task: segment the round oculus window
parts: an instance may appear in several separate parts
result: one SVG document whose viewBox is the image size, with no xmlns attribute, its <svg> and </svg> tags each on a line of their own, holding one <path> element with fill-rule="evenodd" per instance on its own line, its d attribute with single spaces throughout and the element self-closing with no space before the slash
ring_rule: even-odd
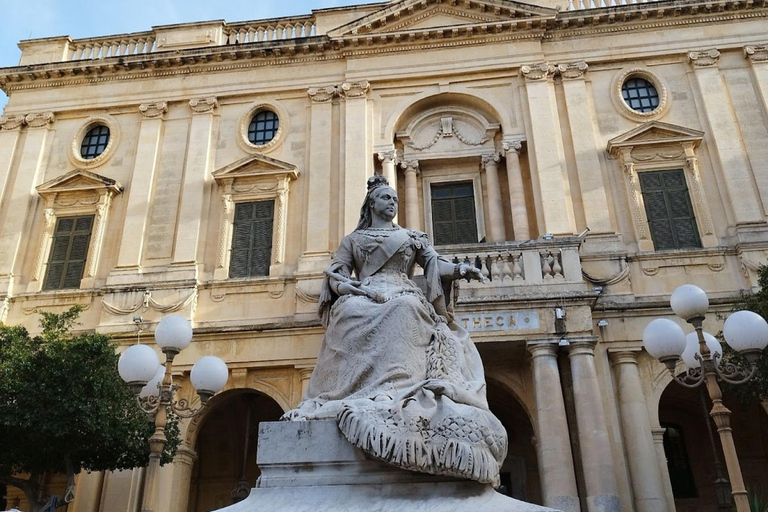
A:
<svg viewBox="0 0 768 512">
<path fill-rule="evenodd" d="M 261 110 L 256 113 L 251 120 L 249 125 L 247 134 L 249 142 L 254 145 L 259 146 L 267 144 L 275 138 L 278 132 L 279 126 L 279 119 L 277 114 L 271 110 Z"/>
<path fill-rule="evenodd" d="M 658 91 L 652 82 L 644 78 L 631 76 L 623 82 L 621 90 L 623 100 L 632 110 L 642 113 L 647 113 L 655 111 L 660 106 L 660 100 Z"/>
<path fill-rule="evenodd" d="M 80 152 L 82 158 L 88 160 L 96 158 L 104 152 L 108 145 L 110 136 L 110 129 L 105 125 L 96 125 L 87 131 L 81 143 Z"/>
</svg>

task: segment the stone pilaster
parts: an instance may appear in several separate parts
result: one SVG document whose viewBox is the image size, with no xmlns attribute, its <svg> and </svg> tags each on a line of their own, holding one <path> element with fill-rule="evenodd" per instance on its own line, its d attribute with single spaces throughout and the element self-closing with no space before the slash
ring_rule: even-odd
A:
<svg viewBox="0 0 768 512">
<path fill-rule="evenodd" d="M 581 452 L 581 461 L 586 487 L 588 512 L 620 512 L 621 504 L 618 495 L 611 445 L 607 430 L 606 417 L 603 408 L 601 394 L 594 361 L 594 340 L 571 340 L 569 350 L 578 435 Z"/>
<path fill-rule="evenodd" d="M 744 152 L 741 132 L 733 110 L 731 100 L 721 72 L 717 65 L 721 53 L 717 49 L 688 52 L 688 59 L 693 68 L 710 134 L 714 147 L 716 171 L 721 173 L 732 210 L 734 222 L 738 225 L 765 221 L 763 216 L 747 158 Z"/>
<path fill-rule="evenodd" d="M 9 176 L 16 152 L 19 150 L 19 142 L 21 130 L 24 123 L 24 115 L 17 115 L 15 116 L 0 116 L 0 203 L 4 202 L 4 194 L 9 185 Z"/>
<path fill-rule="evenodd" d="M 748 45 L 743 48 L 744 54 L 750 65 L 752 80 L 755 90 L 758 102 L 762 108 L 764 119 L 768 119 L 768 41 L 764 44 L 758 45 Z M 753 168 L 761 197 L 764 210 L 768 212 L 768 193 L 766 193 L 766 183 L 768 183 L 768 167 L 764 165 Z"/>
<path fill-rule="evenodd" d="M 397 152 L 393 146 L 392 148 L 384 150 L 378 152 L 377 155 L 382 167 L 382 174 L 387 180 L 392 188 L 397 192 L 397 172 L 396 167 L 398 163 L 398 157 Z M 399 221 L 397 216 L 392 220 L 396 223 Z"/>
<path fill-rule="evenodd" d="M 664 490 L 664 494 L 667 504 L 668 510 L 673 511 L 675 510 L 675 505 L 674 496 L 671 484 L 667 462 L 666 455 L 663 444 L 663 439 L 666 428 L 652 428 L 652 434 L 660 476 L 661 478 Z"/>
<path fill-rule="evenodd" d="M 599 153 L 595 131 L 595 123 L 592 116 L 585 79 L 588 66 L 583 60 L 556 66 L 561 76 L 572 140 L 586 226 L 590 228 L 592 233 L 604 233 L 613 231 L 610 218 L 606 191 L 599 158 Z"/>
<path fill-rule="evenodd" d="M 127 204 L 123 229 L 119 250 L 117 266 L 108 279 L 108 284 L 119 274 L 132 275 L 140 268 L 151 202 L 150 201 L 156 172 L 158 167 L 163 131 L 164 115 L 167 110 L 167 102 L 141 104 L 138 109 L 142 116 L 139 132 L 138 143 L 132 176 L 127 192 Z"/>
<path fill-rule="evenodd" d="M 637 362 L 637 356 L 641 348 L 634 350 L 623 350 L 612 352 L 611 357 L 617 381 L 619 409 L 629 468 L 635 508 L 636 512 L 667 512 L 668 508 L 661 477 L 647 408 L 643 392 L 642 382 Z"/>
<path fill-rule="evenodd" d="M 566 171 L 564 167 L 565 157 L 555 95 L 554 85 L 552 81 L 555 71 L 555 66 L 547 62 L 521 66 L 521 74 L 524 79 L 530 118 L 530 131 L 528 139 L 532 180 L 536 199 L 539 203 L 541 208 L 542 231 L 555 234 L 573 234 L 575 230 L 573 208 Z"/>
<path fill-rule="evenodd" d="M 419 173 L 419 162 L 415 160 L 400 163 L 405 172 L 405 191 L 406 195 L 405 200 L 406 226 L 411 229 L 422 231 L 422 217 L 419 206 L 417 177 Z"/>
<path fill-rule="evenodd" d="M 173 475 L 172 486 L 169 495 L 174 497 L 168 512 L 186 512 L 187 510 L 190 487 L 193 468 L 198 456 L 196 452 L 183 443 L 178 449 L 173 461 L 174 474 Z"/>
<path fill-rule="evenodd" d="M 485 169 L 488 204 L 489 221 L 488 230 L 488 242 L 497 242 L 506 240 L 506 236 L 504 220 L 503 207 L 498 174 L 498 164 L 501 155 L 498 153 L 492 153 L 494 154 L 481 156 L 481 169 Z"/>
<path fill-rule="evenodd" d="M 528 349 L 531 353 L 536 410 L 537 452 L 543 500 L 543 505 L 567 512 L 580 512 L 580 506 L 574 468 L 566 414 L 557 358 L 558 343 L 547 340 L 539 342 L 528 341 Z"/>
<path fill-rule="evenodd" d="M 207 220 L 203 212 L 206 196 L 211 187 L 215 152 L 214 130 L 218 103 L 215 97 L 193 98 L 189 102 L 192 117 L 190 127 L 182 188 L 182 199 L 180 206 L 173 261 L 174 265 L 189 266 L 197 270 L 198 254 L 204 221 Z"/>
<path fill-rule="evenodd" d="M 33 212 L 38 200 L 38 195 L 35 188 L 44 179 L 52 135 L 51 127 L 55 119 L 53 112 L 45 112 L 25 115 L 22 123 L 27 126 L 27 132 L 21 152 L 13 186 L 8 186 L 3 197 L 3 205 L 9 213 L 14 211 L 14 215 L 7 215 L 4 224 L 0 229 L 0 296 L 13 294 L 14 280 L 21 274 L 25 251 L 29 237 L 25 236 L 32 228 L 31 224 L 34 218 Z M 19 119 L 17 117 L 11 124 L 11 130 L 18 130 Z M 8 121 L 3 122 L 3 132 L 7 131 Z M 17 219 L 24 219 L 25 224 L 19 225 Z M 3 167 L 7 164 L 0 162 Z"/>
<path fill-rule="evenodd" d="M 366 193 L 366 180 L 372 173 L 372 162 L 370 156 L 371 152 L 369 146 L 370 137 L 367 95 L 370 86 L 367 81 L 343 82 L 340 87 L 341 95 L 345 100 L 345 130 L 343 158 L 344 166 L 343 190 L 341 196 L 343 200 L 343 233 L 348 233 L 354 230 L 359 220 L 360 208 Z"/>
<path fill-rule="evenodd" d="M 510 202 L 511 216 L 514 234 L 514 241 L 530 240 L 530 231 L 524 184 L 520 165 L 519 156 L 523 148 L 522 141 L 518 140 L 512 140 L 502 142 L 503 151 L 505 156 Z"/>
</svg>

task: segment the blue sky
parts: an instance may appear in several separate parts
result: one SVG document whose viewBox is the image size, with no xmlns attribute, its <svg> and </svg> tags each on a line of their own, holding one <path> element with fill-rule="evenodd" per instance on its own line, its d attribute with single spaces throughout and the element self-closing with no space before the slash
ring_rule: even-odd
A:
<svg viewBox="0 0 768 512">
<path fill-rule="evenodd" d="M 312 9 L 326 8 L 358 4 L 374 3 L 381 0 L 150 0 L 131 0 L 106 3 L 102 0 L 0 0 L 0 68 L 18 65 L 20 54 L 17 44 L 19 40 L 64 35 L 79 38 L 148 30 L 151 26 L 217 19 L 223 19 L 232 22 L 310 13 Z M 8 103 L 5 94 L 0 90 L 0 110 Z"/>
</svg>

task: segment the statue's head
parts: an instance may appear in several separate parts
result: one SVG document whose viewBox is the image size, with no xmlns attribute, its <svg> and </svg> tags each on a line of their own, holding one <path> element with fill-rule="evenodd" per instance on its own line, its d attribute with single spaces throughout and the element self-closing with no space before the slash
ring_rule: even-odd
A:
<svg viewBox="0 0 768 512">
<path fill-rule="evenodd" d="M 395 199 L 394 216 L 397 212 L 397 197 L 396 192 L 390 187 L 386 178 L 383 175 L 375 174 L 367 180 L 367 192 L 361 208 L 360 219 L 356 229 L 362 229 L 370 227 L 372 223 L 373 209 L 378 199 L 383 195 L 391 197 Z"/>
</svg>

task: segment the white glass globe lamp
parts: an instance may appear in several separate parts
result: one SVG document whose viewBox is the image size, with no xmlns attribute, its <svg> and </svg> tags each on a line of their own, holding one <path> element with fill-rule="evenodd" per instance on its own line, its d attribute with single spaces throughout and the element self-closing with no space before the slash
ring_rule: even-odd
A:
<svg viewBox="0 0 768 512">
<path fill-rule="evenodd" d="M 228 378 L 228 370 L 224 361 L 217 357 L 213 356 L 205 356 L 198 360 L 193 367 L 191 371 L 190 378 L 192 384 L 200 397 L 203 404 L 212 396 L 226 385 Z"/>
<path fill-rule="evenodd" d="M 122 379 L 127 382 L 133 391 L 138 394 L 141 390 L 156 374 L 160 363 L 156 353 L 153 349 L 146 345 L 137 344 L 130 347 L 121 355 L 118 364 L 118 370 Z"/>
<path fill-rule="evenodd" d="M 144 386 L 139 394 L 139 397 L 146 398 L 151 396 L 158 397 L 160 394 L 159 385 L 163 378 L 165 374 L 165 366 L 161 364 L 158 368 L 156 373 L 154 377 Z"/>
<path fill-rule="evenodd" d="M 650 322 L 646 327 L 643 333 L 643 344 L 647 352 L 651 355 L 667 365 L 667 366 L 673 372 L 677 361 L 686 348 L 686 337 L 682 328 L 672 320 L 664 318 L 659 318 Z"/>
<path fill-rule="evenodd" d="M 159 323 L 155 331 L 155 339 L 157 344 L 170 360 L 177 354 L 191 343 L 192 335 L 192 328 L 190 322 L 184 317 L 177 315 L 171 315 L 163 318 Z"/>
<path fill-rule="evenodd" d="M 701 358 L 700 349 L 700 345 L 697 333 L 693 332 L 686 336 L 686 348 L 681 357 L 688 368 L 691 369 L 699 368 L 702 364 L 694 357 L 698 354 Z M 722 357 L 723 351 L 720 343 L 714 336 L 706 332 L 702 332 L 711 357 L 717 367 Z"/>
<path fill-rule="evenodd" d="M 700 288 L 694 285 L 687 284 L 679 287 L 673 292 L 670 299 L 671 307 L 677 316 L 687 321 L 697 317 L 703 317 L 707 312 L 709 305 L 709 301 L 705 292 Z"/>
<path fill-rule="evenodd" d="M 768 323 L 759 315 L 751 311 L 743 310 L 731 314 L 725 322 L 723 328 L 723 333 L 726 341 L 733 349 L 747 357 L 750 363 L 754 363 L 757 359 L 762 351 L 768 346 Z"/>
</svg>

